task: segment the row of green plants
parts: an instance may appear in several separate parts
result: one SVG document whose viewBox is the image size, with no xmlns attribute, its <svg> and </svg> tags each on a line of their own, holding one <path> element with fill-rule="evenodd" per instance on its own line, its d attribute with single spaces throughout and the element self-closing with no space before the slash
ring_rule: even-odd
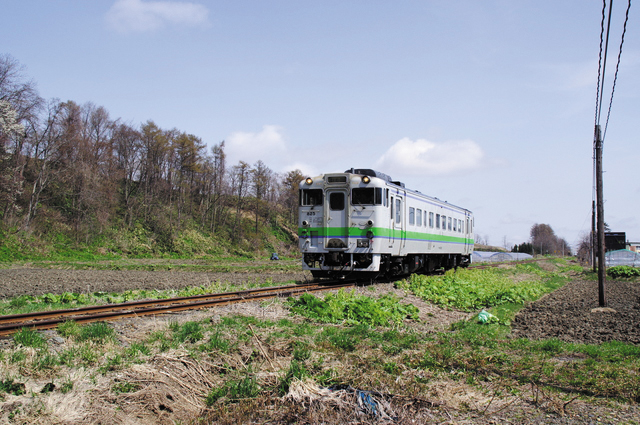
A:
<svg viewBox="0 0 640 425">
<path fill-rule="evenodd" d="M 138 300 L 165 299 L 177 297 L 184 297 L 214 293 L 239 291 L 247 289 L 274 286 L 272 278 L 247 280 L 242 284 L 215 281 L 209 285 L 192 286 L 180 289 L 154 290 L 129 290 L 122 292 L 105 292 L 101 291 L 90 293 L 76 293 L 66 292 L 59 294 L 48 293 L 34 296 L 30 295 L 23 295 L 6 300 L 0 300 L 0 315 L 20 314 L 40 311 L 66 309 L 95 305 L 121 303 Z M 278 283 L 279 285 L 294 284 L 294 281 Z"/>
<path fill-rule="evenodd" d="M 557 288 L 563 284 L 565 280 L 559 275 L 545 272 L 535 264 L 521 264 L 512 269 L 497 269 L 499 268 L 449 270 L 443 276 L 437 275 L 412 275 L 409 279 L 399 283 L 400 287 L 411 292 L 424 299 L 441 306 L 469 312 L 505 304 L 519 304 L 539 298 L 540 296 Z M 514 281 L 515 274 L 526 277 L 524 281 Z"/>
<path fill-rule="evenodd" d="M 607 275 L 615 279 L 620 279 L 631 278 L 635 277 L 640 276 L 640 268 L 638 268 L 626 265 L 621 266 L 614 266 L 607 269 Z"/>
</svg>

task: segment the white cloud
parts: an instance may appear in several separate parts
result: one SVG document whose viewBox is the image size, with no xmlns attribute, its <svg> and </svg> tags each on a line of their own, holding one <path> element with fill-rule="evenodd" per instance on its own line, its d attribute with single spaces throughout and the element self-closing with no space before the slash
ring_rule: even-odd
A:
<svg viewBox="0 0 640 425">
<path fill-rule="evenodd" d="M 413 141 L 408 138 L 403 138 L 390 147 L 387 151 L 378 161 L 376 166 L 387 173 L 391 173 L 407 175 L 449 175 L 456 172 L 472 170 L 479 168 L 484 157 L 484 153 L 478 144 L 471 140 L 452 141 L 437 143 L 422 139 Z"/>
<path fill-rule="evenodd" d="M 106 14 L 106 20 L 109 26 L 122 33 L 152 31 L 160 29 L 168 25 L 201 26 L 208 24 L 208 10 L 205 6 L 191 2 L 163 1 L 121 0 L 117 0 Z"/>
<path fill-rule="evenodd" d="M 229 159 L 229 165 L 235 165 L 239 161 L 244 161 L 252 165 L 260 159 L 268 166 L 274 168 L 274 164 L 282 164 L 283 159 L 287 158 L 287 149 L 283 134 L 283 129 L 275 125 L 265 125 L 260 132 L 256 133 L 248 132 L 236 132 L 231 134 L 226 140 L 225 147 L 225 151 Z"/>
</svg>

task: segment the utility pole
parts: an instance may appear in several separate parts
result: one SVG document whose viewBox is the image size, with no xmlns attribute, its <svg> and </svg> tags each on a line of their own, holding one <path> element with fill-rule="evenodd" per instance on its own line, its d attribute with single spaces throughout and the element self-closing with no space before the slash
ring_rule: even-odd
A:
<svg viewBox="0 0 640 425">
<path fill-rule="evenodd" d="M 597 238 L 596 215 L 596 202 L 594 199 L 592 202 L 592 228 L 590 241 L 591 255 L 591 261 L 593 269 L 593 273 L 597 273 L 597 253 L 596 244 Z"/>
<path fill-rule="evenodd" d="M 597 240 L 598 262 L 599 301 L 599 307 L 606 307 L 605 288 L 605 278 L 606 274 L 605 257 L 604 228 L 604 212 L 603 189 L 602 154 L 602 147 L 603 143 L 601 136 L 600 126 L 596 125 L 595 130 L 596 138 L 595 149 L 596 171 L 596 187 L 597 209 Z"/>
</svg>

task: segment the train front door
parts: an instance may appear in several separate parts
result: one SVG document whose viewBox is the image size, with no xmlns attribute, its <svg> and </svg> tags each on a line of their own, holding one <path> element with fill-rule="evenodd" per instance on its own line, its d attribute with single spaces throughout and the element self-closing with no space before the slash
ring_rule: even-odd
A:
<svg viewBox="0 0 640 425">
<path fill-rule="evenodd" d="M 334 191 L 327 191 L 328 206 L 328 210 L 325 215 L 326 219 L 325 228 L 326 232 L 325 245 L 326 248 L 348 248 L 348 232 L 349 226 L 348 221 L 347 192 L 343 190 L 336 190 Z"/>
</svg>

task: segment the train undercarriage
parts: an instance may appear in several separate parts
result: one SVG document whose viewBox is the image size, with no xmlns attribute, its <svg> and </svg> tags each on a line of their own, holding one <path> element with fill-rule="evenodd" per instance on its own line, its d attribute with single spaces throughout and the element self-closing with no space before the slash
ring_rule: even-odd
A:
<svg viewBox="0 0 640 425">
<path fill-rule="evenodd" d="M 459 254 L 412 254 L 405 256 L 392 256 L 388 254 L 382 254 L 377 257 L 372 254 L 349 253 L 341 251 L 335 251 L 324 253 L 307 253 L 303 255 L 303 261 L 311 270 L 312 275 L 317 278 L 324 277 L 330 278 L 343 277 L 355 275 L 392 277 L 409 275 L 413 273 L 426 274 L 433 273 L 442 269 L 447 270 L 462 267 L 467 267 L 470 263 L 470 256 Z"/>
</svg>

